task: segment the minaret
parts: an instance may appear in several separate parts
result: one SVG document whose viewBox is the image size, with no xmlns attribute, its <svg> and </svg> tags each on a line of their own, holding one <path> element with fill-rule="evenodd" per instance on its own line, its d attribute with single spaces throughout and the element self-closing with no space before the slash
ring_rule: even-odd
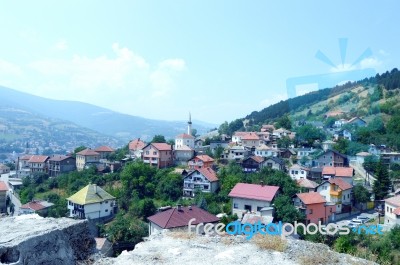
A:
<svg viewBox="0 0 400 265">
<path fill-rule="evenodd" d="M 189 111 L 189 117 L 188 126 L 188 130 L 187 134 L 192 135 L 192 125 L 191 118 L 191 114 Z"/>
</svg>

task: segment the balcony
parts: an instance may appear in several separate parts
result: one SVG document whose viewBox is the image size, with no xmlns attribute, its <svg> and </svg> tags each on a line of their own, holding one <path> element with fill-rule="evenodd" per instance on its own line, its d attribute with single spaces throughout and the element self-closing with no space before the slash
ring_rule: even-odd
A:
<svg viewBox="0 0 400 265">
<path fill-rule="evenodd" d="M 342 191 L 336 190 L 338 191 L 331 190 L 330 193 L 331 196 L 340 197 L 341 197 L 342 193 Z"/>
</svg>

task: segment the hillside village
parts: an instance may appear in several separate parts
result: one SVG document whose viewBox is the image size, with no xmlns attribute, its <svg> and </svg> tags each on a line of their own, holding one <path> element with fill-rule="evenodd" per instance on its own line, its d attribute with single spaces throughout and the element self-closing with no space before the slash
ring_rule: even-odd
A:
<svg viewBox="0 0 400 265">
<path fill-rule="evenodd" d="M 344 222 L 349 225 L 355 216 L 364 216 L 371 224 L 381 224 L 388 233 L 399 233 L 395 225 L 400 225 L 400 154 L 393 144 L 384 144 L 380 141 L 367 143 L 359 134 L 381 124 L 375 119 L 365 118 L 337 108 L 320 113 L 321 120 L 306 119 L 301 111 L 291 116 L 285 115 L 270 123 L 259 126 L 246 126 L 246 120 L 241 124 L 240 129 L 229 132 L 221 125 L 218 133 L 204 137 L 195 134 L 190 113 L 186 131 L 176 136 L 174 141 L 166 141 L 162 135 L 156 135 L 150 143 L 139 138 L 132 140 L 123 148 L 115 149 L 106 145 L 93 147 L 80 146 L 69 154 L 38 155 L 29 153 L 21 154 L 11 163 L 0 165 L 0 212 L 4 215 L 20 215 L 36 213 L 43 216 L 87 219 L 93 224 L 99 251 L 105 249 L 104 244 L 110 244 L 117 253 L 125 249 L 131 249 L 144 237 L 166 230 L 179 230 L 187 228 L 190 219 L 197 218 L 193 224 L 239 221 L 243 223 L 300 222 L 307 224 L 320 222 L 324 224 Z M 366 258 L 377 261 L 398 259 L 400 250 L 396 248 L 388 257 L 378 252 Z M 340 237 L 331 240 L 331 247 L 338 248 L 335 240 L 346 240 Z M 352 239 L 354 244 L 362 245 L 363 239 Z M 303 236 L 307 240 L 322 240 Z M 103 255 L 113 255 L 106 251 Z M 340 248 L 343 253 L 349 250 Z"/>
</svg>

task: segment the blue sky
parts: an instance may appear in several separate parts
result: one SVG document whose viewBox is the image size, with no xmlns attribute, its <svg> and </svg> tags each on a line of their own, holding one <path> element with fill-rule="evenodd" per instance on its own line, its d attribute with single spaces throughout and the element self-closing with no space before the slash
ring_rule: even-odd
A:
<svg viewBox="0 0 400 265">
<path fill-rule="evenodd" d="M 0 15 L 2 23 L 0 30 L 0 85 L 50 98 L 83 101 L 121 112 L 144 117 L 171 120 L 184 120 L 190 110 L 194 119 L 217 123 L 241 117 L 288 97 L 286 83 L 289 78 L 371 68 L 379 73 L 399 66 L 400 52 L 398 18 L 397 14 L 400 4 L 395 1 L 380 3 L 369 1 L 332 1 L 328 3 L 320 1 L 124 1 L 69 1 L 9 1 L 0 3 Z M 346 60 L 342 66 L 338 38 L 348 38 Z M 337 67 L 326 64 L 315 57 L 317 50 L 322 51 Z M 368 47 L 373 53 L 355 65 L 350 66 Z M 298 88 L 299 95 L 316 86 Z"/>
</svg>

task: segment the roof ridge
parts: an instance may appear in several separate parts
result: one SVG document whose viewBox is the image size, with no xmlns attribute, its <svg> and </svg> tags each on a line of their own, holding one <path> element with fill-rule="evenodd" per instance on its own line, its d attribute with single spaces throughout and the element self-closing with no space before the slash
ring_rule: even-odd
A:
<svg viewBox="0 0 400 265">
<path fill-rule="evenodd" d="M 171 214 L 170 215 L 166 223 L 165 222 L 165 227 L 167 227 L 167 225 L 172 217 L 174 212 L 176 209 L 177 208 L 172 208 Z"/>
</svg>

